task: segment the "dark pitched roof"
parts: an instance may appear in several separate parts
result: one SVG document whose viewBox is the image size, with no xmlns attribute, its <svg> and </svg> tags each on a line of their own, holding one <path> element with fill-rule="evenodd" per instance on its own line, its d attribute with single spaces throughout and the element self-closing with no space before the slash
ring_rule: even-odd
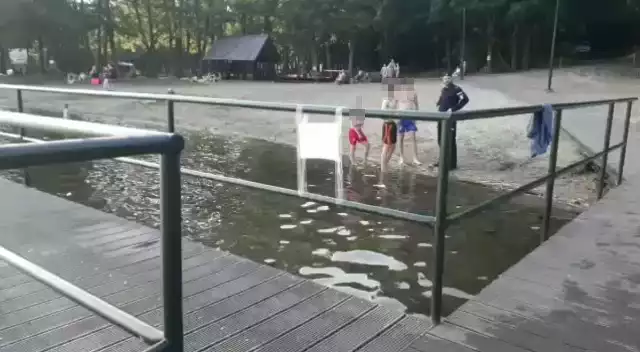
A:
<svg viewBox="0 0 640 352">
<path fill-rule="evenodd" d="M 259 34 L 257 35 L 251 35 L 228 37 L 218 39 L 213 43 L 212 47 L 203 58 L 203 60 L 218 60 L 241 61 L 256 61 L 265 45 L 270 44 L 269 36 L 265 34 Z"/>
</svg>

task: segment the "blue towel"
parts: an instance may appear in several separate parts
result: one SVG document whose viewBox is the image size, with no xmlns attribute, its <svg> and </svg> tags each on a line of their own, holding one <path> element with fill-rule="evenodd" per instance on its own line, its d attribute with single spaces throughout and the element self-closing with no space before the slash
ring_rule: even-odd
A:
<svg viewBox="0 0 640 352">
<path fill-rule="evenodd" d="M 532 140 L 530 146 L 531 150 L 531 158 L 545 154 L 548 148 L 551 143 L 554 131 L 553 130 L 553 126 L 554 112 L 552 107 L 548 104 L 543 106 L 542 110 L 534 114 L 530 123 L 528 131 L 528 138 Z"/>
</svg>

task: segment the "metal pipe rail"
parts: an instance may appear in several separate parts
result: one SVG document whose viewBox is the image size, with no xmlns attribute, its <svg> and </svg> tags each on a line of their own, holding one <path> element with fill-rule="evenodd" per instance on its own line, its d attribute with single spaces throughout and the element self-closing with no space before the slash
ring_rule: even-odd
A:
<svg viewBox="0 0 640 352">
<path fill-rule="evenodd" d="M 503 203 L 522 193 L 546 184 L 544 217 L 540 237 L 541 244 L 549 237 L 555 179 L 586 163 L 602 158 L 605 168 L 608 152 L 621 149 L 621 157 L 618 169 L 618 184 L 622 183 L 632 107 L 637 97 L 623 98 L 553 104 L 552 107 L 556 114 L 554 121 L 554 131 L 560 131 L 562 124 L 562 114 L 564 110 L 584 108 L 605 105 L 609 106 L 605 129 L 604 147 L 601 152 L 557 170 L 557 156 L 559 144 L 559 133 L 555 133 L 551 145 L 547 174 L 525 185 L 458 213 L 450 214 L 447 209 L 447 203 L 450 168 L 449 161 L 452 145 L 450 126 L 456 121 L 460 121 L 535 113 L 542 109 L 544 105 L 535 105 L 494 109 L 457 111 L 452 113 L 365 110 L 365 116 L 373 118 L 404 118 L 422 121 L 434 121 L 444 125 L 441 133 L 440 165 L 438 179 L 435 216 L 409 213 L 317 195 L 189 169 L 181 169 L 183 174 L 285 195 L 298 197 L 358 210 L 425 224 L 434 228 L 435 238 L 433 264 L 433 279 L 431 307 L 431 318 L 435 324 L 440 323 L 442 314 L 442 292 L 444 269 L 446 229 L 464 219 L 478 214 L 498 204 Z M 24 110 L 22 92 L 26 91 L 117 98 L 166 101 L 167 105 L 167 130 L 171 132 L 175 131 L 175 103 L 189 103 L 294 112 L 301 109 L 306 112 L 328 115 L 333 115 L 339 107 L 322 105 L 306 105 L 188 96 L 173 94 L 157 94 L 122 92 L 110 92 L 81 89 L 64 89 L 58 88 L 0 84 L 0 89 L 13 89 L 17 91 L 17 104 L 19 113 Z M 616 103 L 627 103 L 627 108 L 622 141 L 612 146 L 610 141 L 614 109 Z M 0 136 L 27 140 L 39 143 L 44 142 L 31 138 L 24 138 L 24 129 L 38 126 L 32 120 L 21 120 L 17 118 L 11 121 L 21 128 L 19 134 L 1 132 Z M 160 168 L 158 164 L 132 158 L 121 157 L 116 160 L 132 164 L 153 168 Z M 598 182 L 598 198 L 602 197 L 605 185 L 606 171 L 602 170 Z M 349 116 L 349 111 L 346 107 L 343 111 L 343 116 Z M 25 184 L 29 175 L 25 173 Z"/>
<path fill-rule="evenodd" d="M 181 174 L 197 178 L 202 178 L 214 181 L 232 184 L 248 188 L 255 189 L 280 194 L 286 196 L 306 199 L 329 205 L 333 205 L 359 211 L 385 216 L 396 219 L 410 221 L 420 223 L 431 226 L 435 221 L 435 217 L 427 215 L 416 214 L 393 209 L 355 202 L 307 192 L 299 192 L 296 190 L 230 177 L 186 168 L 181 168 Z M 113 159 L 129 164 L 155 169 L 160 169 L 160 164 L 148 161 L 127 157 L 119 157 Z M 0 136 L 12 140 L 21 140 L 33 143 L 49 143 L 47 141 L 30 137 L 26 137 L 11 133 L 0 131 Z"/>
<path fill-rule="evenodd" d="M 462 110 L 451 113 L 451 117 L 457 121 L 473 120 L 500 117 L 535 113 L 539 111 L 543 108 L 543 105 L 528 105 L 530 106 L 510 107 L 489 109 L 473 110 Z M 579 102 L 575 102 L 550 104 L 553 110 L 558 111 L 570 110 L 620 103 L 625 103 L 631 101 L 635 101 L 639 98 L 633 97 L 626 97 L 624 98 L 620 98 L 599 100 Z"/>
<path fill-rule="evenodd" d="M 274 111 L 295 112 L 301 105 L 305 113 L 312 113 L 324 115 L 335 115 L 337 106 L 310 104 L 303 104 L 268 102 L 194 96 L 189 96 L 170 93 L 164 94 L 129 92 L 99 91 L 101 90 L 59 88 L 22 85 L 0 84 L 0 89 L 10 89 L 19 92 L 25 91 L 89 96 L 128 99 L 160 101 L 175 103 L 186 103 L 233 107 Z M 449 118 L 450 113 L 418 111 L 406 111 L 370 109 L 364 111 L 367 117 L 376 118 L 408 118 L 420 121 L 440 121 Z M 349 109 L 345 108 L 343 112 L 343 116 L 349 116 Z M 21 93 L 18 100 L 22 100 Z"/>
<path fill-rule="evenodd" d="M 50 141 L 32 144 L 10 144 L 0 146 L 0 170 L 20 168 L 58 163 L 76 162 L 144 154 L 161 154 L 161 207 L 162 257 L 164 313 L 164 332 L 117 308 L 4 248 L 0 247 L 0 258 L 88 309 L 153 345 L 147 350 L 152 351 L 166 350 L 183 351 L 182 300 L 181 208 L 180 154 L 184 147 L 184 139 L 179 135 L 104 125 L 86 122 L 73 125 L 71 121 L 11 112 L 0 111 L 0 124 L 11 124 L 22 128 L 30 128 L 61 133 L 69 132 L 80 133 L 97 137 L 82 139 L 73 139 Z M 19 134 L 17 139 L 24 139 Z"/>
</svg>

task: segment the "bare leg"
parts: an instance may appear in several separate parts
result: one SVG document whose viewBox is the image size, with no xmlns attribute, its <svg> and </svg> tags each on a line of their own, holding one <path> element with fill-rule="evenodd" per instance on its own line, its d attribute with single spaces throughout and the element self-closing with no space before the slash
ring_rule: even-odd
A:
<svg viewBox="0 0 640 352">
<path fill-rule="evenodd" d="M 381 170 L 382 172 L 386 172 L 387 166 L 387 157 L 389 145 L 384 144 L 382 149 L 380 162 L 381 166 Z"/>
<path fill-rule="evenodd" d="M 370 150 L 370 145 L 367 141 L 367 143 L 364 143 L 365 149 L 365 150 L 364 162 L 366 166 L 366 162 L 367 163 Z"/>
<path fill-rule="evenodd" d="M 350 164 L 348 170 L 348 184 L 351 185 L 352 185 L 355 173 L 355 169 L 353 164 Z"/>
<path fill-rule="evenodd" d="M 393 153 L 392 146 L 393 145 L 390 145 L 384 144 L 382 149 L 380 162 L 381 164 L 380 176 L 379 183 L 375 186 L 379 188 L 387 188 L 384 184 L 384 176 L 387 171 L 387 169 L 389 158 L 389 154 Z"/>
<path fill-rule="evenodd" d="M 415 165 L 419 165 L 423 164 L 419 161 L 418 156 L 418 148 L 417 143 L 416 132 L 411 132 L 411 136 L 413 145 L 413 149 L 414 155 L 413 162 Z"/>
<path fill-rule="evenodd" d="M 355 164 L 355 159 L 356 145 L 350 145 L 350 163 L 351 165 Z"/>
<path fill-rule="evenodd" d="M 404 133 L 400 134 L 399 135 L 399 142 L 400 146 L 399 150 L 400 154 L 400 163 L 401 165 L 405 164 L 404 153 Z"/>
</svg>

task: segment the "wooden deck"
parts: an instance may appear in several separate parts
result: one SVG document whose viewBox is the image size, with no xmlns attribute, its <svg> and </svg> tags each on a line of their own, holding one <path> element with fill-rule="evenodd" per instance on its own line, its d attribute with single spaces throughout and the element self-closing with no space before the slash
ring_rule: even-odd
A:
<svg viewBox="0 0 640 352">
<path fill-rule="evenodd" d="M 635 177 L 607 194 L 604 199 L 564 227 L 547 242 L 507 271 L 472 300 L 461 307 L 447 319 L 447 323 L 430 330 L 431 334 L 483 351 L 533 351 L 537 352 L 572 351 L 634 352 L 640 350 L 640 251 L 640 177 Z"/>
<path fill-rule="evenodd" d="M 405 315 L 263 265 L 186 240 L 183 249 L 185 350 L 189 352 L 211 351 L 260 352 L 362 352 L 567 351 L 638 351 L 639 342 L 640 284 L 640 187 L 630 182 L 610 193 L 604 201 L 594 207 L 484 290 L 476 299 L 465 304 L 443 324 L 432 329 L 428 320 Z M 0 179 L 0 244 L 95 295 L 157 327 L 162 328 L 159 235 L 156 231 L 110 215 Z M 148 347 L 144 342 L 4 264 L 0 262 L 0 352 L 114 352 L 141 351 Z"/>
</svg>

